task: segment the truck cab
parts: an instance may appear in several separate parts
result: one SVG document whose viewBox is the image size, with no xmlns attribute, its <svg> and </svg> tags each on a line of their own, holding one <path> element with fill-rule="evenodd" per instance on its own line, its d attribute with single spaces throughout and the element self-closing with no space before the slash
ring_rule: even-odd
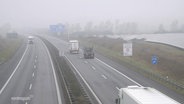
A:
<svg viewBox="0 0 184 104">
<path fill-rule="evenodd" d="M 35 38 L 32 36 L 28 36 L 28 44 L 33 44 L 33 39 Z"/>
<path fill-rule="evenodd" d="M 93 47 L 84 47 L 83 50 L 83 54 L 85 59 L 89 58 L 94 59 L 94 54 Z"/>
</svg>

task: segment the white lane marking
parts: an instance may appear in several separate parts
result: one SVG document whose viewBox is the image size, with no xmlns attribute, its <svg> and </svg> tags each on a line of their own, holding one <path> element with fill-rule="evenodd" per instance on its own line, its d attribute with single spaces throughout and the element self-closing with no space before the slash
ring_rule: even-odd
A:
<svg viewBox="0 0 184 104">
<path fill-rule="evenodd" d="M 138 85 L 141 87 L 144 87 L 142 85 L 130 78 L 116 69 L 109 65 L 97 58 L 96 58 L 98 61 L 102 63 L 108 67 L 112 69 L 116 72 L 125 77 L 129 80 Z"/>
<path fill-rule="evenodd" d="M 62 53 L 62 56 L 64 56 L 64 50 Z"/>
<path fill-rule="evenodd" d="M 87 64 L 89 62 L 85 61 L 83 62 Z"/>
<path fill-rule="evenodd" d="M 20 97 L 16 96 L 18 97 L 11 97 L 11 100 L 14 101 L 27 101 L 31 100 L 32 97 L 31 96 L 27 97 Z"/>
<path fill-rule="evenodd" d="M 34 65 L 34 69 L 36 69 L 36 65 Z"/>
<path fill-rule="evenodd" d="M 45 43 L 42 42 L 44 41 L 41 41 L 45 48 L 49 57 L 52 69 L 54 77 L 55 85 L 57 93 L 57 98 L 58 96 L 57 100 L 58 98 L 58 104 L 62 104 L 61 98 L 60 91 L 58 83 L 56 76 L 55 68 L 54 67 L 53 62 L 51 58 L 50 53 L 48 50 L 48 49 L 45 44 Z"/>
<path fill-rule="evenodd" d="M 30 84 L 29 89 L 30 91 L 32 88 L 32 84 Z"/>
<path fill-rule="evenodd" d="M 67 87 L 66 83 L 63 77 L 61 79 L 63 80 L 65 88 L 66 88 L 67 95 L 69 98 L 69 100 L 70 104 L 72 104 L 71 96 L 69 95 L 69 91 Z M 65 53 L 66 52 L 63 52 L 63 57 Z M 63 75 L 62 71 L 61 74 Z M 74 73 L 75 75 L 77 74 L 75 73 Z M 58 47 L 57 49 L 59 50 Z"/>
<path fill-rule="evenodd" d="M 24 51 L 23 55 L 20 60 L 16 67 L 8 79 L 4 85 L 1 89 L 0 91 L 0 95 L 1 95 L 5 88 L 6 87 L 13 76 L 20 65 L 28 49 L 28 46 L 27 46 L 25 51 Z"/>
<path fill-rule="evenodd" d="M 91 92 L 96 99 L 97 100 L 98 104 L 102 104 L 102 103 L 95 93 L 92 89 L 84 78 L 74 65 L 65 55 L 64 56 L 72 66 L 78 74 L 82 79 L 83 81 Z"/>
<path fill-rule="evenodd" d="M 25 104 L 28 104 L 26 101 Z"/>
<path fill-rule="evenodd" d="M 36 60 L 38 57 L 39 56 L 36 56 Z"/>
<path fill-rule="evenodd" d="M 104 75 L 100 75 L 105 79 L 106 79 L 108 78 Z"/>
<path fill-rule="evenodd" d="M 32 77 L 34 77 L 34 73 L 33 71 Z"/>
<path fill-rule="evenodd" d="M 37 62 L 36 58 L 35 60 L 35 64 Z"/>
<path fill-rule="evenodd" d="M 93 65 L 92 68 L 93 70 L 97 70 L 96 69 Z"/>
<path fill-rule="evenodd" d="M 117 87 L 115 88 L 119 91 L 120 90 L 119 87 Z"/>
<path fill-rule="evenodd" d="M 63 56 L 64 54 L 64 52 L 60 51 L 59 52 L 59 56 Z"/>
</svg>

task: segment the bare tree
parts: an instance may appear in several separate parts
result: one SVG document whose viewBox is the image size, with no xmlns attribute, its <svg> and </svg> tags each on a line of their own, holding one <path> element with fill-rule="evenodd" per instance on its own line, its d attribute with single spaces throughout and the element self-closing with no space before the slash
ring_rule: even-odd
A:
<svg viewBox="0 0 184 104">
<path fill-rule="evenodd" d="M 178 21 L 176 20 L 172 22 L 171 25 L 171 32 L 178 32 Z"/>
<path fill-rule="evenodd" d="M 158 28 L 158 32 L 161 33 L 162 33 L 166 32 L 163 24 L 160 24 Z"/>
</svg>

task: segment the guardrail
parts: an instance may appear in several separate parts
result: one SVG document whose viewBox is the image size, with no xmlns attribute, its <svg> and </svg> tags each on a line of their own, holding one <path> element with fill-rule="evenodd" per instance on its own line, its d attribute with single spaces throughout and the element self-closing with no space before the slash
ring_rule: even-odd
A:
<svg viewBox="0 0 184 104">
<path fill-rule="evenodd" d="M 43 38 L 40 37 L 46 45 L 51 55 L 54 65 L 56 72 L 60 82 L 60 88 L 62 88 L 62 93 L 64 97 L 64 104 L 91 104 L 89 98 L 84 89 L 80 84 L 80 83 L 73 72 L 70 68 L 70 67 L 64 57 L 61 57 L 59 54 L 59 52 L 55 46 L 54 46 L 48 41 Z"/>
<path fill-rule="evenodd" d="M 151 78 L 151 77 L 155 79 L 168 85 L 168 86 L 173 88 L 179 91 L 184 91 L 184 85 L 177 83 L 175 83 L 177 82 L 168 78 L 170 77 L 158 75 L 147 71 L 140 70 L 144 72 L 143 73 L 147 74 L 147 76 Z"/>
</svg>

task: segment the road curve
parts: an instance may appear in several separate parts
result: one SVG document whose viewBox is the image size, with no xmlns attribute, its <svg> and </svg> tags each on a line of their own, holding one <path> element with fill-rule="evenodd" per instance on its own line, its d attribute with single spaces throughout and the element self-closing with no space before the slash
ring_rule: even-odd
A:
<svg viewBox="0 0 184 104">
<path fill-rule="evenodd" d="M 8 84 L 4 84 L 4 86 L 6 86 L 1 89 L 0 98 L 0 104 L 60 104 L 62 103 L 58 101 L 61 101 L 58 97 L 55 80 L 54 76 L 53 69 L 49 55 L 46 48 L 41 40 L 35 37 L 34 44 L 28 44 L 25 52 L 22 57 L 20 61 L 14 69 L 14 71 L 6 82 Z"/>
</svg>

